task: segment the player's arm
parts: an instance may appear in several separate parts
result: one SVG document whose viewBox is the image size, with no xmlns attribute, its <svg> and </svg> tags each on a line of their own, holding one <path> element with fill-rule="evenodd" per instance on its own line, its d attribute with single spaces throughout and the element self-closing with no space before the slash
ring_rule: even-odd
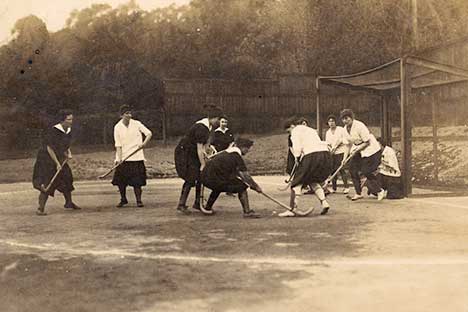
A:
<svg viewBox="0 0 468 312">
<path fill-rule="evenodd" d="M 259 193 L 261 193 L 263 192 L 261 188 L 253 179 L 250 174 L 246 171 L 239 171 L 238 174 L 242 181 L 245 183 L 252 189 Z"/>
</svg>

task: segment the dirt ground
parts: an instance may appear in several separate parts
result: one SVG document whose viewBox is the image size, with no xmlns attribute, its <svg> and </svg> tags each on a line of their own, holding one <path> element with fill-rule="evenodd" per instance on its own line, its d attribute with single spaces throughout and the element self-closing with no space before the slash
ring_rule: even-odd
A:
<svg viewBox="0 0 468 312">
<path fill-rule="evenodd" d="M 255 192 L 249 192 L 252 205 L 264 217 L 260 219 L 243 219 L 237 198 L 222 196 L 215 206 L 215 216 L 204 216 L 198 213 L 188 216 L 176 214 L 175 208 L 181 183 L 178 179 L 149 180 L 144 195 L 145 208 L 137 208 L 133 202 L 128 208 L 120 209 L 113 207 L 118 201 L 117 191 L 107 182 L 92 181 L 76 183 L 75 201 L 84 208 L 80 211 L 64 211 L 62 196 L 57 196 L 47 205 L 48 217 L 34 215 L 37 194 L 28 183 L 0 184 L 0 312 L 32 311 L 270 311 L 468 311 L 468 210 L 467 197 L 452 197 L 444 193 L 420 195 L 408 199 L 378 202 L 372 197 L 353 203 L 340 194 L 330 195 L 332 209 L 328 216 L 318 216 L 318 201 L 312 196 L 305 196 L 303 202 L 317 207 L 313 215 L 306 218 L 278 218 L 280 208 Z M 288 194 L 277 190 L 282 184 L 283 176 L 258 177 L 265 191 L 286 203 Z"/>
</svg>

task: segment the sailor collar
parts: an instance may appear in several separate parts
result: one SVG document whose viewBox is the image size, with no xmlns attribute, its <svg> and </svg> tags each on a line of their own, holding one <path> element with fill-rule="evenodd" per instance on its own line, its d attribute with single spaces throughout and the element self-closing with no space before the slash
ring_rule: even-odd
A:
<svg viewBox="0 0 468 312">
<path fill-rule="evenodd" d="M 238 153 L 241 157 L 242 155 L 242 154 L 241 150 L 237 147 L 233 146 L 234 147 L 230 147 L 225 150 L 228 153 Z"/>
<path fill-rule="evenodd" d="M 217 132 L 218 131 L 223 133 L 224 134 L 230 129 L 226 128 L 224 130 L 220 127 L 219 127 L 214 131 Z"/>
<path fill-rule="evenodd" d="M 64 133 L 69 134 L 71 131 L 71 127 L 68 128 L 66 132 L 65 130 L 62 125 L 63 124 L 57 123 L 59 124 L 54 125 L 54 129 L 55 128 L 59 130 Z"/>
<path fill-rule="evenodd" d="M 203 124 L 205 126 L 211 131 L 212 128 L 209 122 L 209 119 L 207 118 L 203 118 L 205 119 L 202 119 L 196 122 L 198 124 Z"/>
</svg>

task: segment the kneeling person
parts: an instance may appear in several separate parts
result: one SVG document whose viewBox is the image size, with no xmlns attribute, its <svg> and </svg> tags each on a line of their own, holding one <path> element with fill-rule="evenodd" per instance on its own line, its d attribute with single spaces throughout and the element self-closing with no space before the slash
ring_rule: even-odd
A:
<svg viewBox="0 0 468 312">
<path fill-rule="evenodd" d="M 252 178 L 248 172 L 242 156 L 248 153 L 254 141 L 242 138 L 238 138 L 235 142 L 234 146 L 228 148 L 219 154 L 213 157 L 206 165 L 201 174 L 201 180 L 204 185 L 212 191 L 208 199 L 207 204 L 203 212 L 209 215 L 213 213 L 212 207 L 219 195 L 224 192 L 237 193 L 243 209 L 244 217 L 255 218 L 261 217 L 251 209 L 249 205 L 248 195 L 247 191 L 248 185 L 257 192 L 261 193 L 262 189 Z"/>
</svg>

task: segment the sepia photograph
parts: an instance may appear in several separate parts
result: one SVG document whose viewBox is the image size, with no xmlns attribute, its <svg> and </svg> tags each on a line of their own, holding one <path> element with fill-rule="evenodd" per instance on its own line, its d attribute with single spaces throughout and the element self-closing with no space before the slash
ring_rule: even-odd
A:
<svg viewBox="0 0 468 312">
<path fill-rule="evenodd" d="M 468 0 L 3 0 L 0 4 L 0 312 L 8 312 L 366 312 L 468 312 Z"/>
</svg>

